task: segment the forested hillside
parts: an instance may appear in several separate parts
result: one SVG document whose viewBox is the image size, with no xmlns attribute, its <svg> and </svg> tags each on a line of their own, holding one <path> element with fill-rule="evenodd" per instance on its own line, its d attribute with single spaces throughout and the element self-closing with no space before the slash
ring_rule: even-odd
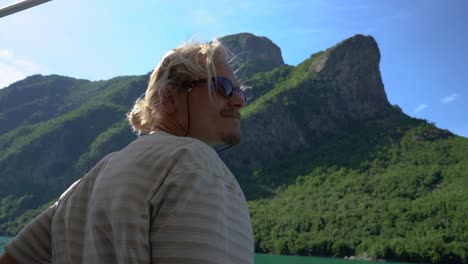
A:
<svg viewBox="0 0 468 264">
<path fill-rule="evenodd" d="M 372 139 L 371 134 L 376 132 L 387 136 L 386 140 L 379 142 L 379 150 L 369 159 L 356 166 L 336 165 L 328 166 L 318 165 L 311 171 L 296 178 L 296 183 L 281 189 L 272 199 L 261 199 L 249 202 L 256 236 L 256 251 L 261 252 L 273 252 L 277 254 L 284 254 L 350 256 L 354 255 L 369 256 L 380 259 L 432 263 L 467 263 L 468 208 L 467 195 L 468 179 L 468 143 L 465 138 L 455 137 L 444 138 L 448 135 L 429 124 L 424 124 L 405 131 L 376 131 L 374 127 L 363 136 Z M 341 148 L 338 143 L 327 153 L 333 153 Z M 345 141 L 350 142 L 357 139 L 349 136 Z"/>
</svg>

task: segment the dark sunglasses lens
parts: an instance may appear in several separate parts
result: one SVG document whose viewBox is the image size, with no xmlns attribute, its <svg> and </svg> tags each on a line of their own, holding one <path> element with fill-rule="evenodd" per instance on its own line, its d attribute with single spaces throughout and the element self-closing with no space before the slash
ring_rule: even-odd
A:
<svg viewBox="0 0 468 264">
<path fill-rule="evenodd" d="M 217 80 L 218 85 L 217 87 L 220 93 L 224 96 L 229 97 L 232 95 L 233 89 L 232 83 L 227 79 L 222 77 L 218 77 Z"/>
<path fill-rule="evenodd" d="M 226 78 L 222 77 L 217 77 L 216 80 L 218 85 L 217 86 L 218 92 L 222 95 L 226 97 L 231 97 L 233 93 L 234 92 L 235 92 L 239 93 L 243 100 L 246 101 L 247 101 L 247 97 L 245 91 L 239 88 L 234 88 L 230 80 Z"/>
</svg>

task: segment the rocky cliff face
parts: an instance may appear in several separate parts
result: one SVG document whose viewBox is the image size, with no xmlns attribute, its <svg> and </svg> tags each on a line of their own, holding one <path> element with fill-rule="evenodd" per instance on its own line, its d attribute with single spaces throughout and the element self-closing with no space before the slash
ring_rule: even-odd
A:
<svg viewBox="0 0 468 264">
<path fill-rule="evenodd" d="M 309 70 L 315 74 L 316 80 L 330 83 L 328 88 L 336 91 L 340 98 L 334 98 L 339 99 L 345 104 L 341 104 L 342 108 L 350 114 L 352 118 L 357 119 L 374 116 L 385 111 L 389 105 L 382 81 L 379 68 L 380 54 L 377 44 L 372 37 L 366 37 L 362 35 L 357 35 L 344 41 L 329 49 L 314 60 L 310 66 Z"/>
<path fill-rule="evenodd" d="M 268 38 L 256 36 L 250 33 L 240 33 L 238 34 L 230 35 L 220 38 L 221 43 L 227 47 L 234 57 L 233 68 L 238 71 L 238 76 L 243 79 L 246 79 L 257 73 L 271 70 L 278 66 L 285 65 L 281 53 L 281 49 Z"/>
</svg>

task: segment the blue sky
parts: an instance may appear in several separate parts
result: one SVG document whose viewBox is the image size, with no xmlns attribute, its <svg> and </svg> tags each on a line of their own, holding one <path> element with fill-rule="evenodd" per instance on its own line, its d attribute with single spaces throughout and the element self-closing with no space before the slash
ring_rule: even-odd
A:
<svg viewBox="0 0 468 264">
<path fill-rule="evenodd" d="M 381 53 L 381 72 L 386 92 L 390 103 L 399 105 L 407 115 L 432 121 L 440 128 L 448 129 L 457 134 L 468 138 L 468 108 L 466 101 L 468 94 L 468 15 L 468 1 L 460 0 L 400 0 L 376 1 L 300 0 L 278 1 L 273 0 L 199 1 L 169 1 L 131 0 L 109 1 L 81 0 L 54 0 L 37 7 L 0 19 L 0 88 L 32 74 L 57 74 L 92 80 L 101 80 L 123 75 L 140 75 L 151 71 L 166 51 L 190 39 L 204 41 L 230 34 L 246 32 L 268 37 L 280 47 L 286 64 L 296 65 L 314 53 L 332 46 L 341 41 L 358 33 L 373 36 L 378 43 Z M 0 6 L 11 4 L 16 0 L 0 0 Z"/>
</svg>

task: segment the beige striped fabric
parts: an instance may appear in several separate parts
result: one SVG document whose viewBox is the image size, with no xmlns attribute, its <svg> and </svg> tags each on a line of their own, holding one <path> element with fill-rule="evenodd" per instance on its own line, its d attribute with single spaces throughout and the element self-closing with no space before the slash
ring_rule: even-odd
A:
<svg viewBox="0 0 468 264">
<path fill-rule="evenodd" d="M 213 149 L 201 141 L 187 137 L 176 137 L 163 132 L 158 132 L 152 135 L 140 137 L 121 151 L 110 154 L 102 160 L 84 177 L 72 185 L 60 198 L 56 204 L 40 215 L 27 226 L 5 247 L 5 251 L 14 257 L 21 263 L 165 263 L 254 263 L 253 236 L 250 217 L 245 198 L 235 178 Z"/>
</svg>

